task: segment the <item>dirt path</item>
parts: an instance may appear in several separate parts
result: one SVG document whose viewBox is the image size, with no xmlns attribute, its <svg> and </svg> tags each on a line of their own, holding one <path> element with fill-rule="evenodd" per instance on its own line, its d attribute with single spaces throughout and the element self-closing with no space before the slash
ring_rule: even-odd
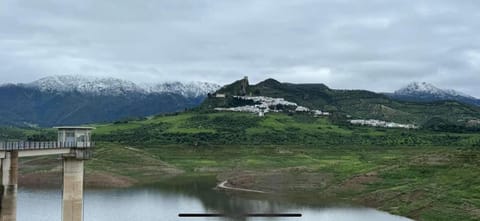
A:
<svg viewBox="0 0 480 221">
<path fill-rule="evenodd" d="M 217 185 L 217 188 L 228 190 L 237 191 L 247 192 L 256 193 L 260 193 L 264 194 L 268 193 L 268 192 L 257 190 L 246 189 L 240 188 L 231 187 L 227 186 L 228 182 L 228 180 L 226 180 Z"/>
</svg>

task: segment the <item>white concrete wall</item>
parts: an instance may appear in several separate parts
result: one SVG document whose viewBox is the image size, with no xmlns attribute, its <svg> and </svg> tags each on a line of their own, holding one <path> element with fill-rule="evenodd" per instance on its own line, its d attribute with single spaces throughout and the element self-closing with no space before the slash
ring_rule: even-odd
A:
<svg viewBox="0 0 480 221">
<path fill-rule="evenodd" d="M 63 207 L 62 213 L 63 221 L 83 221 L 83 186 L 84 164 L 84 160 L 77 160 L 73 158 L 64 158 L 64 166 L 63 189 Z"/>
</svg>

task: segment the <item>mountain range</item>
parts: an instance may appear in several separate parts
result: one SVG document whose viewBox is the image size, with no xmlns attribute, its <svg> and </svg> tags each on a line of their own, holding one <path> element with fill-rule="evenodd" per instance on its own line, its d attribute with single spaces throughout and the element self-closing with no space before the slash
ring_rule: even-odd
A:
<svg viewBox="0 0 480 221">
<path fill-rule="evenodd" d="M 169 93 L 181 95 L 185 97 L 198 97 L 203 96 L 218 89 L 220 86 L 216 84 L 204 82 L 189 82 L 185 83 L 179 82 L 168 82 L 153 84 L 136 84 L 130 81 L 123 80 L 109 77 L 105 78 L 76 75 L 61 75 L 57 76 L 52 76 L 43 78 L 27 84 L 23 84 L 23 86 L 31 88 L 38 89 L 43 92 L 63 93 L 68 92 L 78 92 L 83 94 L 94 95 L 119 96 L 133 93 L 144 94 L 156 94 Z"/>
<path fill-rule="evenodd" d="M 156 114 L 174 112 L 198 106 L 204 99 L 208 93 L 215 91 L 221 86 L 215 84 L 202 82 L 190 82 L 186 83 L 172 82 L 145 85 L 140 85 L 129 81 L 111 78 L 88 77 L 76 75 L 63 75 L 46 77 L 27 84 L 5 84 L 0 87 L 0 125 L 27 126 L 35 125 L 45 127 L 57 125 L 69 125 L 111 121 L 132 117 L 143 117 Z"/>
<path fill-rule="evenodd" d="M 334 90 L 323 84 L 303 84 L 281 83 L 273 79 L 268 79 L 255 85 L 250 85 L 247 78 L 222 87 L 216 84 L 203 82 L 171 82 L 143 84 L 137 84 L 130 81 L 113 78 L 87 77 L 78 75 L 61 75 L 46 77 L 26 84 L 5 84 L 0 86 L 0 125 L 8 125 L 24 127 L 36 126 L 47 127 L 58 125 L 70 125 L 116 121 L 128 118 L 144 117 L 159 114 L 176 112 L 197 107 L 201 110 L 210 110 L 216 107 L 227 107 L 232 103 L 231 98 L 223 99 L 216 98 L 214 94 L 245 95 L 258 95 L 285 99 L 306 107 L 335 113 L 333 117 L 344 116 L 363 119 L 375 119 L 403 123 L 426 124 L 431 118 L 438 117 L 449 122 L 467 122 L 480 119 L 479 100 L 471 96 L 452 90 L 440 89 L 428 83 L 412 83 L 392 93 L 379 93 L 363 90 Z M 204 102 L 207 95 L 211 96 Z"/>
</svg>

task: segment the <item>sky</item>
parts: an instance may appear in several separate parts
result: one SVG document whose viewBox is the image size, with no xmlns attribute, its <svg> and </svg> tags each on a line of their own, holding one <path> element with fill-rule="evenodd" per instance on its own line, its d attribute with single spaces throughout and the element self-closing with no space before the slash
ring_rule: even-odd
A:
<svg viewBox="0 0 480 221">
<path fill-rule="evenodd" d="M 0 83 L 13 82 L 30 82 L 42 77 L 52 75 L 74 74 L 116 77 L 140 83 L 162 81 L 204 81 L 224 84 L 247 76 L 254 83 L 271 77 L 283 82 L 304 83 L 324 83 L 333 88 L 364 89 L 385 92 L 393 91 L 413 81 L 428 82 L 442 88 L 452 88 L 480 98 L 480 0 L 470 0 L 261 0 L 115 0 L 109 1 L 87 0 L 78 1 L 68 0 L 1 0 L 0 8 Z"/>
</svg>

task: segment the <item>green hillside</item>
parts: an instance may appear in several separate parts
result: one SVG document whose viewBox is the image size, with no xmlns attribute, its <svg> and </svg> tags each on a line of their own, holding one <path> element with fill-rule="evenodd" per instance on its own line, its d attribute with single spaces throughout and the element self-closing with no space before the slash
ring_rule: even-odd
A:
<svg viewBox="0 0 480 221">
<path fill-rule="evenodd" d="M 396 101 L 381 94 L 359 90 L 333 90 L 322 84 L 295 84 L 283 83 L 270 79 L 255 85 L 248 85 L 248 79 L 243 79 L 226 86 L 210 96 L 201 106 L 193 110 L 178 114 L 157 116 L 146 120 L 97 125 L 95 135 L 97 140 L 113 142 L 130 143 L 181 144 L 199 146 L 241 144 L 327 145 L 401 145 L 418 146 L 422 145 L 437 146 L 453 145 L 462 146 L 479 146 L 479 135 L 480 130 L 478 126 L 467 126 L 466 122 L 480 118 L 480 110 L 475 107 L 451 101 L 430 103 L 420 103 Z M 331 112 L 330 116 L 315 117 L 308 113 L 289 112 L 277 113 L 268 113 L 263 118 L 251 113 L 227 112 L 214 111 L 215 107 L 230 107 L 246 105 L 245 101 L 232 97 L 243 94 L 281 98 L 310 108 Z M 401 123 L 411 123 L 421 125 L 420 129 L 406 129 L 380 128 L 350 125 L 348 119 L 376 119 Z"/>
<path fill-rule="evenodd" d="M 211 113 L 185 112 L 180 114 L 165 116 L 158 116 L 147 120 L 139 121 L 121 122 L 109 124 L 96 125 L 95 139 L 101 141 L 116 142 L 134 144 L 177 144 L 197 146 L 222 145 L 257 144 L 267 145 L 271 144 L 280 145 L 396 145 L 421 146 L 480 146 L 480 133 L 457 133 L 435 132 L 423 129 L 398 129 L 376 128 L 363 126 L 343 125 L 336 125 L 331 118 L 322 117 L 316 118 L 307 114 L 296 114 L 274 113 L 261 117 L 248 113 L 219 112 Z"/>
<path fill-rule="evenodd" d="M 382 94 L 361 90 L 339 90 L 331 89 L 322 84 L 301 84 L 281 83 L 273 79 L 268 79 L 255 85 L 249 85 L 246 89 L 247 95 L 256 96 L 263 96 L 281 98 L 312 109 L 318 109 L 331 112 L 341 118 L 349 114 L 352 118 L 369 119 L 374 119 L 404 123 L 412 123 L 418 125 L 424 125 L 432 119 L 442 119 L 452 125 L 464 125 L 470 120 L 480 119 L 480 107 L 468 105 L 454 101 L 441 101 L 428 103 L 422 102 L 412 102 L 398 101 L 390 98 Z M 217 94 L 225 94 L 227 98 L 218 98 L 212 95 L 201 105 L 200 110 L 206 111 L 211 110 L 215 107 L 227 107 L 232 105 L 234 99 L 233 95 L 240 95 L 244 92 L 240 89 L 242 84 L 248 84 L 248 80 L 244 79 L 233 83 L 224 87 L 217 92 Z"/>
<path fill-rule="evenodd" d="M 135 185 L 184 185 L 192 180 L 200 180 L 211 176 L 214 183 L 228 179 L 234 186 L 274 192 L 281 200 L 311 205 L 323 205 L 329 202 L 372 207 L 418 220 L 434 221 L 443 220 L 478 220 L 478 208 L 479 161 L 480 133 L 458 133 L 436 132 L 420 129 L 413 130 L 376 128 L 335 124 L 329 117 L 314 118 L 308 114 L 295 114 L 275 113 L 260 117 L 247 113 L 232 113 L 228 112 L 202 113 L 192 111 L 174 115 L 159 116 L 145 120 L 95 125 L 94 138 L 97 142 L 94 159 L 86 163 L 86 183 L 100 186 L 121 187 Z M 42 159 L 23 162 L 24 177 L 41 177 L 54 173 L 59 161 Z M 31 137 L 40 132 L 54 137 L 54 131 L 29 131 Z M 120 186 L 107 180 L 122 181 Z"/>
<path fill-rule="evenodd" d="M 208 97 L 200 107 L 181 113 L 166 115 L 160 115 L 142 120 L 126 120 L 113 123 L 93 125 L 97 128 L 94 135 L 96 140 L 101 141 L 135 144 L 175 144 L 200 146 L 219 145 L 271 145 L 378 145 L 439 146 L 480 146 L 480 127 L 465 123 L 480 118 L 480 110 L 475 107 L 451 101 L 430 103 L 419 103 L 396 101 L 381 94 L 359 90 L 333 90 L 322 84 L 297 84 L 281 83 L 272 79 L 265 80 L 256 85 L 248 85 L 248 79 L 243 79 L 226 86 Z M 315 117 L 308 113 L 268 113 L 262 118 L 252 113 L 224 112 L 212 110 L 216 107 L 230 107 L 241 104 L 232 95 L 240 94 L 259 95 L 280 98 L 314 109 L 332 112 L 330 116 Z M 404 123 L 412 123 L 422 126 L 418 129 L 381 128 L 350 125 L 348 119 L 376 119 Z M 5 137 L 15 137 L 19 139 L 44 140 L 56 136 L 51 132 L 40 130 L 31 130 L 24 134 L 16 129 L 4 130 Z"/>
</svg>

